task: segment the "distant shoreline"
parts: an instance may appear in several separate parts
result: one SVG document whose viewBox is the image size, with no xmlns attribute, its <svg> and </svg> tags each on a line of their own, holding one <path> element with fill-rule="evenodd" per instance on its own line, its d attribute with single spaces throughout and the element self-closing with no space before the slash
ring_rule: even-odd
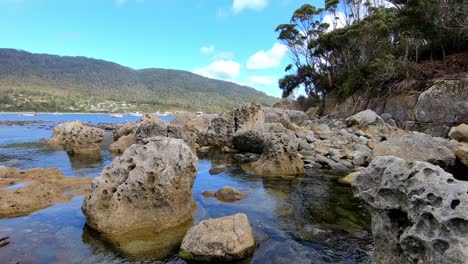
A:
<svg viewBox="0 0 468 264">
<path fill-rule="evenodd" d="M 101 114 L 105 115 L 109 113 L 95 113 L 89 112 L 91 113 L 83 112 L 58 112 L 56 113 L 62 114 L 78 114 L 82 115 L 87 114 L 97 115 Z M 31 112 L 27 112 L 27 111 L 25 112 L 0 112 L 0 114 L 18 114 L 33 113 Z M 51 115 L 55 114 L 55 112 L 34 112 L 36 114 L 51 114 Z"/>
</svg>

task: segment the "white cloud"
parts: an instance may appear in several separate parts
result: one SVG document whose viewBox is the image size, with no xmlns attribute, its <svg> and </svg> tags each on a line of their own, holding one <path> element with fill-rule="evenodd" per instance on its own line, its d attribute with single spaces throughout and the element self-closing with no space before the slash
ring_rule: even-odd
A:
<svg viewBox="0 0 468 264">
<path fill-rule="evenodd" d="M 227 52 L 221 51 L 219 52 L 215 52 L 217 53 L 213 56 L 214 60 L 229 60 L 234 58 L 235 56 L 236 55 L 232 52 Z"/>
<path fill-rule="evenodd" d="M 279 67 L 283 58 L 287 55 L 288 51 L 288 47 L 282 44 L 275 43 L 271 49 L 267 51 L 259 51 L 252 55 L 248 60 L 246 65 L 248 70 L 256 70 L 271 69 Z"/>
<path fill-rule="evenodd" d="M 278 78 L 273 76 L 251 76 L 249 79 L 252 84 L 260 86 L 266 86 L 270 85 L 277 84 L 278 80 Z"/>
<path fill-rule="evenodd" d="M 122 5 L 123 5 L 128 1 L 126 0 L 115 0 L 117 5 L 121 6 Z"/>
<path fill-rule="evenodd" d="M 214 52 L 215 51 L 215 47 L 212 45 L 208 46 L 204 46 L 200 48 L 201 53 L 206 54 L 210 54 Z"/>
<path fill-rule="evenodd" d="M 242 11 L 247 9 L 259 11 L 265 9 L 268 4 L 268 0 L 234 0 L 232 5 L 232 9 L 234 13 L 238 13 Z"/>
<path fill-rule="evenodd" d="M 333 14 L 329 14 L 325 15 L 322 22 L 325 23 L 329 24 L 330 26 L 327 31 L 331 31 L 337 29 L 345 27 L 347 22 L 346 21 L 346 15 L 342 12 L 337 12 L 335 17 Z M 334 27 L 334 22 L 336 23 L 336 27 Z"/>
<path fill-rule="evenodd" d="M 217 60 L 204 67 L 200 68 L 194 70 L 194 73 L 210 78 L 220 79 L 225 80 L 231 80 L 231 81 L 235 79 L 239 76 L 241 67 L 239 63 L 231 60 Z"/>
</svg>

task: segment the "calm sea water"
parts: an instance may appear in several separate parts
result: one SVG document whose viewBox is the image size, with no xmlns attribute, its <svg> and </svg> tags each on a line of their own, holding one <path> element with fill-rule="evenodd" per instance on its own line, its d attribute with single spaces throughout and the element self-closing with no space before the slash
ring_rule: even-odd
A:
<svg viewBox="0 0 468 264">
<path fill-rule="evenodd" d="M 371 263 L 372 241 L 370 235 L 370 217 L 359 201 L 353 199 L 351 188 L 336 184 L 336 179 L 330 176 L 308 174 L 303 178 L 298 179 L 285 177 L 277 178 L 257 177 L 245 174 L 228 154 L 213 153 L 199 157 L 198 172 L 193 191 L 198 206 L 193 223 L 206 219 L 225 216 L 241 212 L 247 214 L 259 242 L 258 246 L 253 257 L 241 263 Z M 139 245 L 154 246 L 153 254 L 131 254 L 108 243 L 86 227 L 84 216 L 81 211 L 82 197 L 76 197 L 68 203 L 58 204 L 27 216 L 5 219 L 0 219 L 0 237 L 9 236 L 10 245 L 0 248 L 0 263 L 185 263 L 172 248 L 161 257 L 160 248 L 168 238 L 155 236 L 143 238 Z M 77 119 L 94 124 L 124 122 L 128 120 L 135 121 L 139 118 L 127 116 L 120 119 L 113 119 L 105 115 L 39 115 L 35 117 L 26 117 L 14 114 L 2 114 L 0 121 L 32 121 L 25 125 L 12 124 L 0 126 L 0 165 L 22 168 L 26 169 L 36 167 L 57 167 L 66 175 L 72 177 L 96 176 L 115 158 L 106 150 L 112 139 L 110 132 L 106 136 L 100 160 L 81 160 L 69 157 L 65 152 L 52 149 L 42 141 L 51 136 L 53 127 L 58 123 Z M 215 199 L 202 197 L 201 193 L 206 190 L 216 190 L 226 185 L 237 188 L 248 195 L 247 199 L 234 203 L 223 203 Z M 215 175 L 209 173 L 210 168 L 218 165 L 227 165 L 226 171 Z"/>
</svg>

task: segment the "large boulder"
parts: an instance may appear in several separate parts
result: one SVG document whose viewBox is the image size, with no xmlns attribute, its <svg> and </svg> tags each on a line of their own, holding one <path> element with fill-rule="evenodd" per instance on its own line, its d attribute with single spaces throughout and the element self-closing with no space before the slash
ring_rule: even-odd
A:
<svg viewBox="0 0 468 264">
<path fill-rule="evenodd" d="M 45 208 L 59 202 L 67 202 L 76 195 L 83 195 L 89 192 L 91 185 L 92 178 L 77 178 L 64 176 L 58 169 L 54 168 L 47 169 L 39 168 L 24 170 L 0 166 L 0 218 L 26 215 Z"/>
<path fill-rule="evenodd" d="M 121 157 L 115 159 L 110 166 L 106 167 L 100 176 L 93 181 L 93 188 L 91 193 L 85 200 L 82 208 L 87 220 L 87 224 L 93 228 L 110 236 L 122 234 L 135 230 L 149 228 L 153 232 L 159 232 L 165 229 L 177 226 L 192 219 L 192 214 L 196 207 L 192 193 L 192 189 L 197 170 L 197 157 L 192 151 L 182 140 L 164 137 L 156 137 L 144 146 L 136 144 L 127 149 Z"/>
<path fill-rule="evenodd" d="M 63 146 L 68 153 L 73 154 L 96 154 L 100 153 L 102 142 L 103 140 L 104 130 L 86 125 L 79 121 L 74 121 L 70 122 L 67 122 L 60 124 L 56 127 L 54 129 L 52 137 L 48 141 L 50 144 Z"/>
<path fill-rule="evenodd" d="M 231 146 L 233 137 L 238 131 L 246 131 L 256 129 L 262 127 L 264 124 L 264 112 L 261 105 L 258 103 L 250 103 L 242 106 L 227 113 L 223 113 L 221 116 L 211 119 L 210 125 L 206 131 L 199 133 L 196 141 L 199 145 L 208 146 L 215 146 L 219 147 L 226 146 Z"/>
<path fill-rule="evenodd" d="M 456 180 L 452 175 L 444 171 L 440 167 L 424 162 L 406 161 L 396 157 L 387 156 L 378 158 L 371 163 L 369 167 L 360 172 L 353 184 L 355 195 L 368 203 L 372 217 L 372 229 L 374 237 L 374 263 L 409 263 L 460 264 L 467 263 L 468 257 L 468 183 Z"/>
<path fill-rule="evenodd" d="M 373 152 L 373 158 L 381 156 L 394 156 L 402 158 L 409 161 L 424 161 L 447 168 L 453 165 L 455 161 L 455 157 L 453 153 L 442 141 L 423 133 L 411 132 L 398 137 L 395 137 L 376 145 Z"/>
<path fill-rule="evenodd" d="M 371 135 L 384 134 L 388 133 L 389 124 L 388 126 L 383 118 L 378 115 L 374 111 L 367 109 L 356 114 L 346 119 L 346 126 L 362 130 L 366 133 Z"/>
<path fill-rule="evenodd" d="M 255 130 L 248 130 L 250 131 L 241 132 L 235 135 L 233 139 L 233 146 L 238 150 L 242 152 L 246 152 L 260 154 L 264 151 L 266 138 L 267 136 L 263 133 L 259 131 Z"/>
<path fill-rule="evenodd" d="M 219 261 L 228 261 L 242 259 L 252 254 L 255 248 L 255 238 L 250 224 L 246 215 L 240 213 L 235 215 L 214 219 L 204 220 L 189 230 L 183 240 L 179 254 L 183 259 L 191 261 Z"/>
<path fill-rule="evenodd" d="M 450 138 L 460 142 L 464 142 L 468 143 L 468 125 L 466 124 L 460 124 L 460 125 L 456 127 L 452 127 L 449 133 L 449 136 Z"/>
<path fill-rule="evenodd" d="M 266 139 L 264 143 L 264 148 L 260 158 L 256 161 L 251 163 L 243 164 L 242 167 L 247 173 L 260 176 L 301 176 L 304 172 L 304 164 L 297 151 L 297 145 L 287 135 L 271 133 Z"/>
<path fill-rule="evenodd" d="M 415 121 L 423 123 L 454 124 L 468 123 L 468 80 L 464 79 L 460 80 L 441 80 L 436 82 L 428 89 L 420 95 L 415 107 Z"/>
</svg>

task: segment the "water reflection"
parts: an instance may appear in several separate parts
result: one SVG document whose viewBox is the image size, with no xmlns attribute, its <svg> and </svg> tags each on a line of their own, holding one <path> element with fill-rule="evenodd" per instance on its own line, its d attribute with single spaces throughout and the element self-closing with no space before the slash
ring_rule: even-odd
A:
<svg viewBox="0 0 468 264">
<path fill-rule="evenodd" d="M 369 234 L 370 222 L 369 215 L 353 197 L 350 187 L 338 185 L 335 178 L 322 175 L 307 175 L 302 178 L 278 178 L 258 177 L 245 174 L 230 155 L 221 153 L 211 153 L 199 157 L 198 172 L 193 191 L 198 207 L 193 220 L 194 224 L 208 218 L 216 218 L 241 212 L 247 214 L 259 244 L 252 258 L 243 262 L 247 263 L 371 263 L 372 242 Z M 98 234 L 86 228 L 84 216 L 81 211 L 82 197 L 76 197 L 67 203 L 54 205 L 46 209 L 27 216 L 0 220 L 0 237 L 10 236 L 10 244 L 0 249 L 0 259 L 2 263 L 132 263 L 186 263 L 177 257 L 178 244 L 189 225 L 173 232 L 156 236 L 148 233 L 135 239 L 136 234 L 123 238 L 119 245 L 109 243 Z M 0 165 L 12 164 L 23 169 L 37 167 L 58 167 L 65 175 L 78 177 L 99 175 L 103 168 L 111 162 L 113 157 L 107 150 L 111 141 L 106 136 L 100 159 L 93 159 L 69 157 L 65 151 L 53 149 L 49 145 L 41 143 L 39 139 L 49 137 L 51 132 L 38 129 L 39 137 L 32 136 L 31 142 L 25 142 L 26 135 L 21 133 L 32 133 L 18 129 L 17 141 L 0 141 Z M 247 195 L 246 199 L 233 203 L 223 203 L 215 199 L 203 197 L 201 193 L 207 190 L 217 190 L 226 185 L 232 186 Z M 219 165 L 226 165 L 224 169 L 213 175 L 209 173 L 210 169 Z M 9 137 L 15 134 L 8 130 Z M 4 131 L 2 126 L 0 136 Z"/>
</svg>

